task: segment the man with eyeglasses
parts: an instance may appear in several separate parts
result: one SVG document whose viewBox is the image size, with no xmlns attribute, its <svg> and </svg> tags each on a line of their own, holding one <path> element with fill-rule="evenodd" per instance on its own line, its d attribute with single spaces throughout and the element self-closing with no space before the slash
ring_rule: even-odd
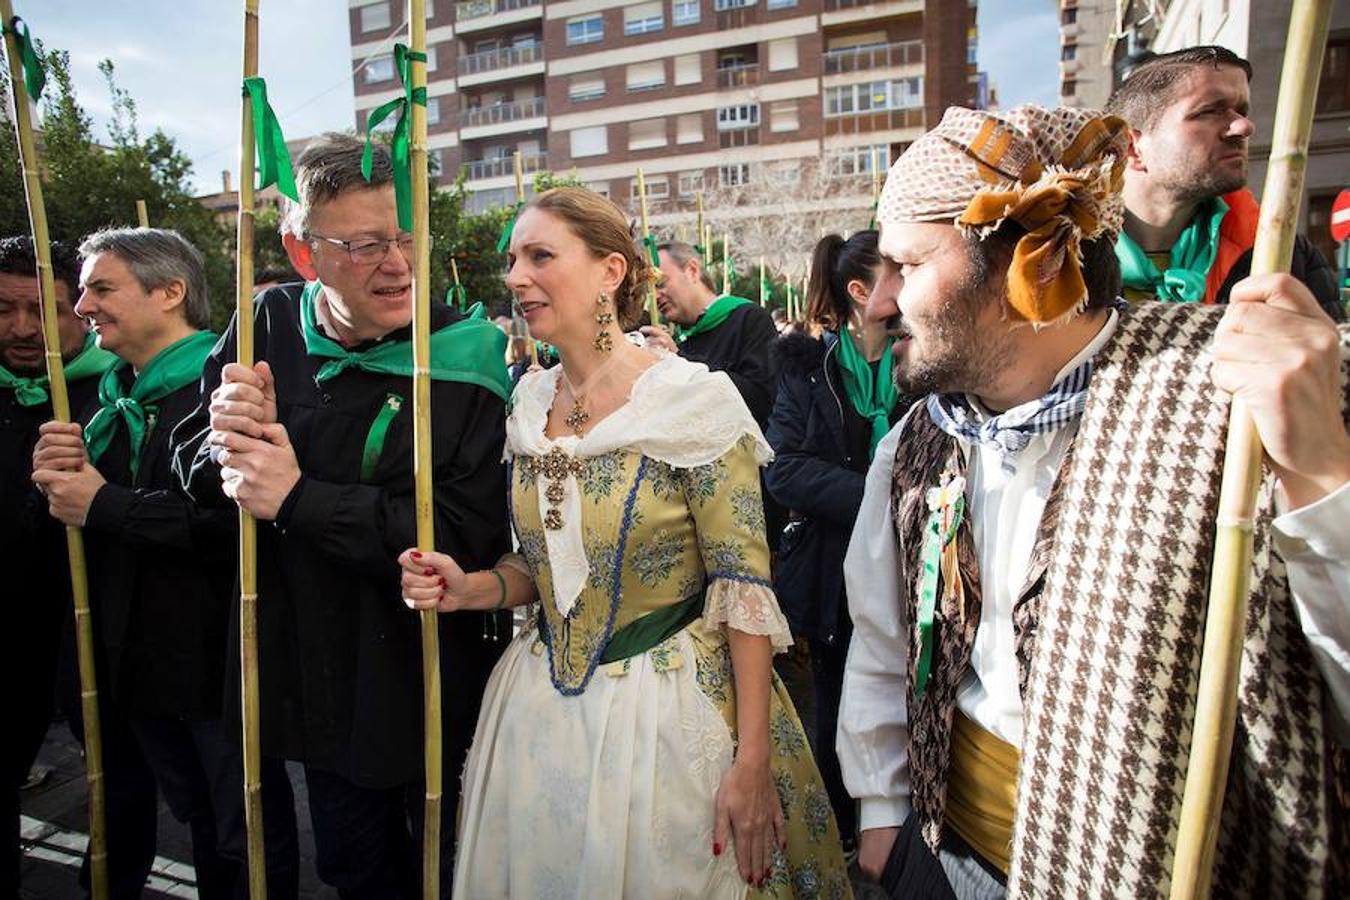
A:
<svg viewBox="0 0 1350 900">
<path fill-rule="evenodd" d="M 398 227 L 391 164 L 386 148 L 375 145 L 370 179 L 361 173 L 362 141 L 331 133 L 313 142 L 298 159 L 299 204 L 289 204 L 280 229 L 290 262 L 307 283 L 275 287 L 260 295 L 255 306 L 256 366 L 234 364 L 234 324 L 205 367 L 200 408 L 179 426 L 177 466 L 186 489 L 202 504 L 236 503 L 258 519 L 260 729 L 263 755 L 300 761 L 305 769 L 319 876 L 346 898 L 418 897 L 423 797 L 422 671 L 418 617 L 402 603 L 396 557 L 416 540 L 413 504 L 411 359 L 412 237 Z M 507 380 L 503 358 L 505 337 L 488 321 L 464 317 L 447 304 L 432 305 L 432 431 L 437 549 L 478 568 L 489 568 L 510 548 L 502 451 Z M 442 887 L 449 889 L 458 780 L 488 674 L 510 635 L 510 614 L 455 613 L 440 616 L 444 736 L 445 814 L 442 827 Z M 238 654 L 226 689 L 237 720 Z"/>
</svg>

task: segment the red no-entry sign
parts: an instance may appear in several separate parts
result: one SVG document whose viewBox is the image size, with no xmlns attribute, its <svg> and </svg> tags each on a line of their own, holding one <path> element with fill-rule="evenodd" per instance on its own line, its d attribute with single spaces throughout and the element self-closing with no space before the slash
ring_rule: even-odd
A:
<svg viewBox="0 0 1350 900">
<path fill-rule="evenodd" d="M 1338 242 L 1345 241 L 1350 235 L 1350 190 L 1342 190 L 1336 199 L 1333 205 L 1330 218 L 1331 232 L 1333 239 Z"/>
</svg>

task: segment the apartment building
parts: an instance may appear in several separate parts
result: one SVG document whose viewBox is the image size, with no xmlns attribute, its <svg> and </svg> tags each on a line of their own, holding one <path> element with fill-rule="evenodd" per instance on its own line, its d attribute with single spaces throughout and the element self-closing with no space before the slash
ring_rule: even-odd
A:
<svg viewBox="0 0 1350 900">
<path fill-rule="evenodd" d="M 1051 0 L 1058 11 L 1060 26 L 1060 102 L 1066 106 L 1101 109 L 1137 60 L 1147 53 L 1166 8 L 1164 0 Z"/>
<path fill-rule="evenodd" d="M 770 179 L 790 190 L 806 164 L 820 164 L 864 205 L 870 201 L 872 148 L 889 160 L 938 119 L 948 105 L 978 103 L 973 0 L 461 0 L 427 0 L 429 148 L 444 184 L 464 168 L 474 209 L 515 201 L 512 155 L 519 150 L 527 174 L 543 170 L 572 174 L 622 205 L 632 203 L 637 168 L 643 168 L 654 220 L 692 208 L 697 193 Z M 349 0 L 357 130 L 364 130 L 368 112 L 400 91 L 390 53 L 394 42 L 407 39 L 403 0 Z"/>
</svg>

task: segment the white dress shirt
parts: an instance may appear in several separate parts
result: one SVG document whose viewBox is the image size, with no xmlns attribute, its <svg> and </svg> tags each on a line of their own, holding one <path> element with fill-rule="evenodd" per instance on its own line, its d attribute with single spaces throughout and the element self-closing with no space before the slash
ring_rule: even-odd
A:
<svg viewBox="0 0 1350 900">
<path fill-rule="evenodd" d="M 900 826 L 910 812 L 907 709 L 908 647 L 911 629 L 907 609 L 897 600 L 901 596 L 890 504 L 895 450 L 910 415 L 928 415 L 922 403 L 915 405 L 879 444 L 866 478 L 865 492 L 844 563 L 846 588 L 854 630 L 847 657 L 839 717 L 837 749 L 845 786 L 861 802 L 860 829 Z M 1023 586 L 1045 504 L 1068 445 L 1076 433 L 1076 423 L 1057 432 L 1035 435 L 1014 460 L 1014 471 L 1006 472 L 997 453 L 958 440 L 967 462 L 966 499 L 980 571 L 982 609 L 968 670 L 957 693 L 957 707 L 982 727 L 1017 747 L 1022 743 L 1022 716 L 1012 618 L 1013 603 Z M 1349 483 L 1317 503 L 1277 517 L 1273 522 L 1275 546 L 1287 565 L 1291 595 L 1315 659 L 1336 707 L 1336 729 L 1345 741 L 1350 719 L 1350 526 L 1350 487 Z M 1057 374 L 1056 383 L 1102 347 L 1114 331 L 1117 319 L 1114 313 L 1093 341 Z"/>
</svg>

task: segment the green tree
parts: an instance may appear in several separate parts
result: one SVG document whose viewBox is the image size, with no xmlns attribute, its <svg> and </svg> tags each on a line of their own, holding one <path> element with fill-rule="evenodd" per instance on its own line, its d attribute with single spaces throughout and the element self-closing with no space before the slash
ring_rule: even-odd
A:
<svg viewBox="0 0 1350 900">
<path fill-rule="evenodd" d="M 176 229 L 204 253 L 214 324 L 222 327 L 234 302 L 234 271 L 229 253 L 230 233 L 193 197 L 189 181 L 192 173 L 191 161 L 161 129 L 143 139 L 138 130 L 135 101 L 116 83 L 113 63 L 106 60 L 100 64 L 113 102 L 106 145 L 96 142 L 92 120 L 79 103 L 71 79 L 67 52 L 55 50 L 44 53 L 49 83 L 43 97 L 40 142 L 44 197 L 52 239 L 77 242 L 100 228 L 136 225 L 136 200 L 145 200 L 151 225 Z M 0 139 L 0 226 L 6 234 L 28 233 L 29 227 L 13 125 L 8 119 L 8 101 L 0 113 L 8 139 Z"/>
</svg>

